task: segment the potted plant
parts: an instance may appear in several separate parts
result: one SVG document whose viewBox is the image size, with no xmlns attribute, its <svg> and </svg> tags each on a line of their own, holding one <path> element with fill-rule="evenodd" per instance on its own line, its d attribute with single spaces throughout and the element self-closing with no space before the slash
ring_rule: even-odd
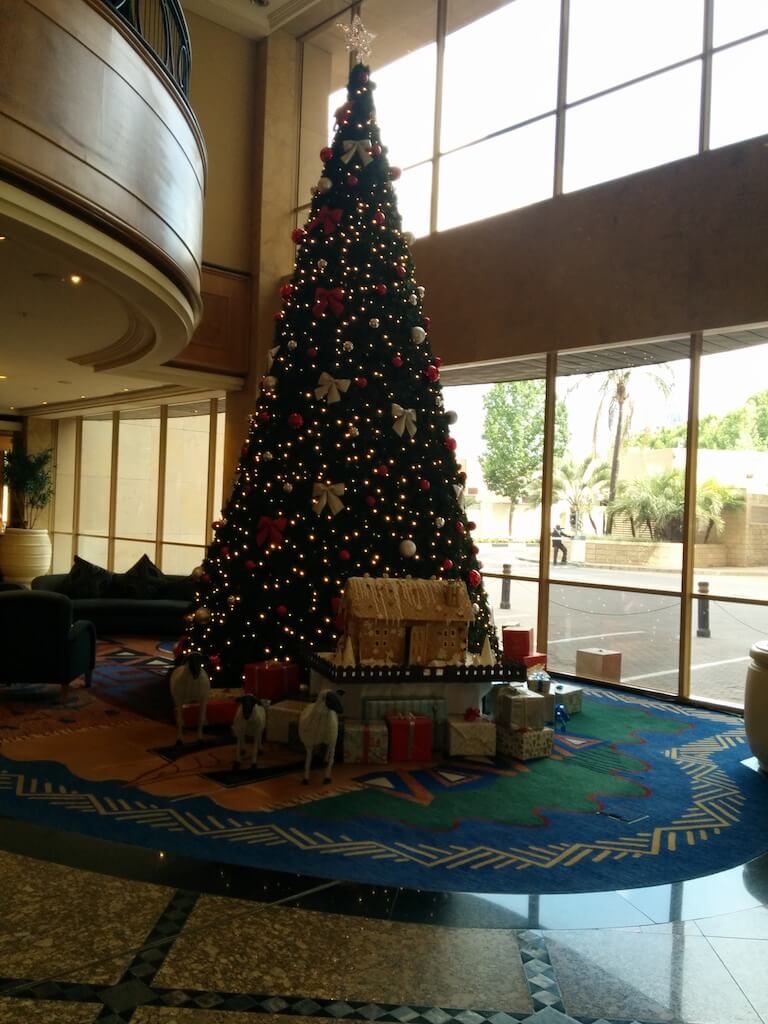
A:
<svg viewBox="0 0 768 1024">
<path fill-rule="evenodd" d="M 6 451 L 4 455 L 4 481 L 9 487 L 11 498 L 11 524 L 0 537 L 0 569 L 6 581 L 29 584 L 33 578 L 48 572 L 51 561 L 51 543 L 47 530 L 35 527 L 40 513 L 50 503 L 53 493 L 52 449 L 47 449 L 33 454 L 20 450 Z"/>
</svg>

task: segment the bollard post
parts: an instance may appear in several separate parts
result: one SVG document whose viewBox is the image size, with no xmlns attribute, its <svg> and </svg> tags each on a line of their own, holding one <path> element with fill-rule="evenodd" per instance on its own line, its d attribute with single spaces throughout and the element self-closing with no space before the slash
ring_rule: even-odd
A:
<svg viewBox="0 0 768 1024">
<path fill-rule="evenodd" d="M 711 637 L 709 617 L 709 598 L 702 596 L 698 600 L 697 630 L 696 633 L 697 637 Z M 700 595 L 709 595 L 709 582 L 702 581 L 697 584 L 698 591 Z"/>
<path fill-rule="evenodd" d="M 502 572 L 505 578 L 502 581 L 500 608 L 502 610 L 510 610 L 510 581 L 507 577 L 511 572 L 512 567 L 511 564 L 504 563 L 502 566 Z"/>
</svg>

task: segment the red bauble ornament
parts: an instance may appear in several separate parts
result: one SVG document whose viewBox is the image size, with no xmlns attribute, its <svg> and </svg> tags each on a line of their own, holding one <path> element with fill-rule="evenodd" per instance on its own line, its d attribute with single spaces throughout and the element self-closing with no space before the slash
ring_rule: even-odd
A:
<svg viewBox="0 0 768 1024">
<path fill-rule="evenodd" d="M 345 119 L 347 119 L 351 112 L 350 107 L 346 105 L 341 105 L 334 113 L 334 117 L 337 123 L 345 123 Z"/>
<path fill-rule="evenodd" d="M 424 329 L 428 331 L 431 325 L 431 318 L 425 315 L 422 319 Z"/>
<path fill-rule="evenodd" d="M 206 573 L 201 576 L 201 580 L 203 583 L 208 584 L 211 582 L 211 577 L 210 575 Z"/>
<path fill-rule="evenodd" d="M 390 180 L 398 180 L 401 176 L 402 172 L 400 168 L 395 166 L 391 166 L 389 170 L 389 176 Z"/>
<path fill-rule="evenodd" d="M 443 443 L 446 448 L 451 451 L 455 451 L 457 446 L 457 442 L 452 437 L 447 437 Z"/>
<path fill-rule="evenodd" d="M 473 521 L 469 521 L 467 524 L 467 528 L 471 531 L 475 530 L 476 528 L 476 523 Z"/>
<path fill-rule="evenodd" d="M 220 549 L 220 555 L 223 557 L 229 557 L 230 551 L 229 547 L 227 546 L 222 546 Z"/>
<path fill-rule="evenodd" d="M 365 499 L 367 505 L 372 508 L 376 505 L 376 498 L 372 495 L 368 495 Z"/>
<path fill-rule="evenodd" d="M 395 265 L 395 271 L 396 275 L 400 278 L 404 278 L 407 273 L 406 267 L 402 265 Z"/>
<path fill-rule="evenodd" d="M 424 371 L 424 375 L 430 382 L 434 382 L 438 380 L 440 375 L 438 367 L 430 364 L 426 367 Z"/>
<path fill-rule="evenodd" d="M 467 476 L 466 472 L 462 470 L 458 474 L 458 479 L 463 483 L 467 480 Z"/>
<path fill-rule="evenodd" d="M 454 527 L 457 533 L 465 533 L 465 524 L 460 520 L 455 523 Z"/>
<path fill-rule="evenodd" d="M 367 387 L 368 383 L 368 379 L 362 376 L 356 378 L 356 384 L 359 388 L 363 388 Z"/>
<path fill-rule="evenodd" d="M 374 286 L 374 290 L 380 295 L 387 295 L 387 285 L 383 283 L 379 283 Z"/>
<path fill-rule="evenodd" d="M 280 321 L 283 317 L 283 313 L 284 312 L 280 311 L 274 314 L 274 317 L 275 321 Z"/>
<path fill-rule="evenodd" d="M 302 427 L 304 423 L 303 416 L 295 411 L 294 413 L 290 414 L 288 418 L 288 422 L 291 427 L 298 429 Z"/>
<path fill-rule="evenodd" d="M 293 285 L 290 283 L 284 283 L 280 289 L 280 294 L 283 299 L 286 300 L 290 299 L 293 291 Z"/>
<path fill-rule="evenodd" d="M 354 174 L 348 174 L 346 180 L 346 184 L 351 187 L 358 186 L 359 180 Z"/>
<path fill-rule="evenodd" d="M 424 491 L 428 491 L 431 487 L 431 482 L 427 479 L 424 478 L 419 481 L 420 488 Z"/>
<path fill-rule="evenodd" d="M 349 561 L 351 557 L 350 552 L 346 549 L 341 549 L 339 552 L 339 558 L 343 561 Z"/>
<path fill-rule="evenodd" d="M 281 618 L 285 618 L 288 614 L 288 610 L 287 606 L 281 604 L 276 607 L 276 611 L 277 615 Z"/>
<path fill-rule="evenodd" d="M 245 567 L 248 571 L 252 571 L 257 567 L 257 563 L 252 560 L 249 560 L 244 563 Z"/>
<path fill-rule="evenodd" d="M 382 464 L 377 467 L 374 471 L 377 475 L 383 476 L 387 476 L 389 473 L 389 468 L 386 464 Z"/>
<path fill-rule="evenodd" d="M 372 145 L 370 150 L 371 154 L 375 157 L 381 155 L 382 147 L 377 143 Z"/>
<path fill-rule="evenodd" d="M 367 83 L 369 79 L 369 76 L 367 72 L 361 72 L 359 76 L 359 83 L 363 84 Z"/>
<path fill-rule="evenodd" d="M 442 563 L 442 568 L 444 571 L 448 571 L 453 568 L 453 563 L 452 559 L 446 558 Z"/>
<path fill-rule="evenodd" d="M 400 368 L 403 364 L 403 358 L 399 355 L 395 355 L 391 360 L 391 364 L 395 367 Z"/>
<path fill-rule="evenodd" d="M 307 232 L 302 228 L 295 228 L 291 233 L 291 240 L 296 244 L 302 242 Z"/>
<path fill-rule="evenodd" d="M 327 162 L 331 159 L 333 155 L 333 151 L 331 147 L 323 147 L 320 152 L 320 158 L 323 163 Z"/>
<path fill-rule="evenodd" d="M 317 348 L 313 347 L 309 347 L 307 351 L 308 356 L 313 359 L 317 356 Z"/>
<path fill-rule="evenodd" d="M 475 588 L 479 586 L 482 580 L 481 574 L 477 569 L 473 569 L 469 571 L 467 578 L 469 585 Z"/>
<path fill-rule="evenodd" d="M 477 555 L 479 553 L 479 549 L 476 545 L 472 545 L 472 546 L 471 550 L 474 555 Z"/>
<path fill-rule="evenodd" d="M 259 414 L 259 420 L 263 422 L 268 422 L 270 419 L 270 414 L 267 410 L 262 410 Z"/>
<path fill-rule="evenodd" d="M 378 225 L 383 225 L 386 219 L 384 212 L 379 210 L 374 214 L 373 218 L 373 222 Z"/>
<path fill-rule="evenodd" d="M 442 365 L 443 361 L 442 357 L 438 356 L 433 356 L 434 365 L 438 367 L 438 368 Z"/>
<path fill-rule="evenodd" d="M 248 447 L 247 445 L 243 445 L 241 449 L 241 456 L 246 456 L 248 452 Z"/>
</svg>

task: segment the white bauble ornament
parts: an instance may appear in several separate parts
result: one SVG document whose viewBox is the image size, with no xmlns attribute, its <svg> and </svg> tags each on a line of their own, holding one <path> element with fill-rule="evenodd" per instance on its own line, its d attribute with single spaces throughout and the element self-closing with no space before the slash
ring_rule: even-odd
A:
<svg viewBox="0 0 768 1024">
<path fill-rule="evenodd" d="M 447 421 L 450 425 L 456 423 L 458 419 L 458 413 L 452 410 L 448 410 L 445 415 Z"/>
<path fill-rule="evenodd" d="M 212 615 L 210 609 L 203 607 L 199 607 L 194 613 L 194 620 L 203 624 L 210 622 Z"/>
<path fill-rule="evenodd" d="M 200 564 L 193 569 L 191 574 L 194 579 L 200 579 L 204 573 L 204 569 Z"/>
<path fill-rule="evenodd" d="M 349 436 L 353 438 L 359 436 L 359 431 L 357 427 L 353 426 L 351 427 L 350 427 L 348 432 Z"/>
<path fill-rule="evenodd" d="M 369 320 L 369 325 L 370 327 L 375 329 L 379 327 L 380 322 L 378 318 L 373 318 Z"/>
<path fill-rule="evenodd" d="M 417 305 L 419 300 L 417 294 L 411 293 L 408 297 L 408 302 L 412 305 Z"/>
<path fill-rule="evenodd" d="M 234 606 L 237 602 L 237 598 L 235 595 L 231 595 L 227 598 L 227 602 L 230 607 L 234 607 Z"/>
<path fill-rule="evenodd" d="M 287 482 L 283 484 L 283 488 L 282 488 L 285 493 L 292 493 L 293 489 L 293 484 L 289 482 Z"/>
<path fill-rule="evenodd" d="M 333 183 L 331 179 L 327 177 L 323 176 L 318 180 L 317 187 L 318 191 L 322 192 L 326 192 L 333 187 Z"/>
<path fill-rule="evenodd" d="M 294 351 L 297 347 L 297 343 L 295 340 L 291 340 L 287 342 L 287 347 L 290 351 Z"/>
<path fill-rule="evenodd" d="M 480 611 L 480 605 L 476 603 L 472 604 L 472 609 L 475 614 L 478 614 Z"/>
<path fill-rule="evenodd" d="M 423 343 L 426 338 L 426 332 L 424 328 L 420 326 L 414 326 L 411 330 L 411 338 L 415 344 L 419 344 Z"/>
<path fill-rule="evenodd" d="M 223 515 L 218 522 L 219 527 L 228 525 L 227 524 L 227 520 Z"/>
<path fill-rule="evenodd" d="M 263 454 L 263 459 L 267 461 L 271 461 L 274 457 L 272 452 L 266 450 Z"/>
<path fill-rule="evenodd" d="M 263 378 L 263 387 L 266 389 L 272 389 L 277 385 L 277 381 L 276 377 L 270 375 Z"/>
<path fill-rule="evenodd" d="M 354 346 L 352 342 L 347 340 L 343 342 L 342 347 L 344 351 L 349 352 L 353 350 Z"/>
<path fill-rule="evenodd" d="M 445 525 L 445 521 L 443 517 L 437 517 L 435 521 L 437 528 L 441 528 Z"/>
<path fill-rule="evenodd" d="M 318 259 L 317 264 L 318 268 L 321 272 L 325 270 L 328 264 L 325 259 Z"/>
<path fill-rule="evenodd" d="M 417 287 L 417 291 L 420 297 L 423 298 L 425 294 L 425 287 L 421 285 Z"/>
<path fill-rule="evenodd" d="M 402 556 L 409 558 L 413 557 L 416 553 L 417 548 L 414 542 L 410 540 L 403 540 L 400 544 L 399 549 Z"/>
</svg>

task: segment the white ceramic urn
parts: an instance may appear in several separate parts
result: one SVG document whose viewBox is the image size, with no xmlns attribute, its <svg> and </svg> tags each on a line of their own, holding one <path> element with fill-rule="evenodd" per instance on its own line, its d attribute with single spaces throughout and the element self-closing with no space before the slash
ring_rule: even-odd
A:
<svg viewBox="0 0 768 1024">
<path fill-rule="evenodd" d="M 751 661 L 747 671 L 745 688 L 744 717 L 745 730 L 750 748 L 762 771 L 768 773 L 768 641 L 757 641 L 750 649 Z"/>
</svg>

